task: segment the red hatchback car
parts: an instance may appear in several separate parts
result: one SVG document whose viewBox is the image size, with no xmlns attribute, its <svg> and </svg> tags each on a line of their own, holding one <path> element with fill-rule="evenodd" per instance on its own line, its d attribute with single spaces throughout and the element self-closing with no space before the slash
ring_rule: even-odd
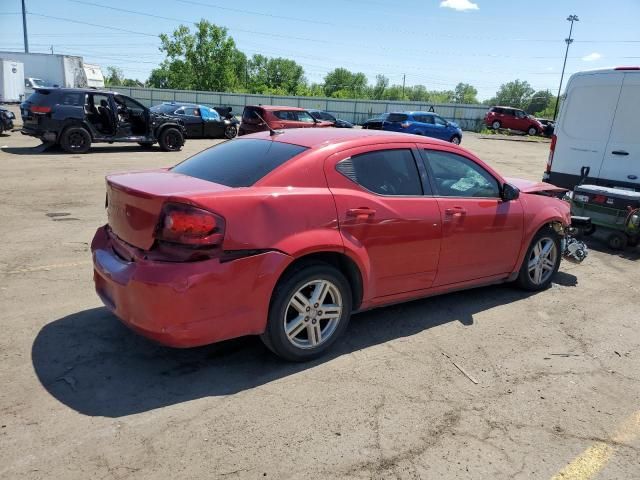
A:
<svg viewBox="0 0 640 480">
<path fill-rule="evenodd" d="M 295 128 L 330 127 L 334 126 L 333 122 L 325 121 L 316 119 L 306 110 L 301 108 L 284 106 L 247 106 L 244 108 L 241 122 L 239 130 L 239 135 L 244 135 L 263 131 Z"/>
<path fill-rule="evenodd" d="M 527 290 L 541 290 L 549 285 L 561 262 L 562 240 L 571 221 L 568 204 L 548 193 L 562 190 L 548 184 L 505 178 L 469 152 L 448 142 L 399 133 L 343 129 L 295 129 L 274 136 L 266 132 L 235 139 L 207 149 L 169 169 L 109 175 L 106 180 L 108 224 L 98 229 L 92 243 L 95 287 L 104 304 L 130 328 L 169 347 L 192 347 L 250 334 L 261 335 L 267 347 L 288 360 L 306 360 L 322 354 L 344 332 L 352 312 L 472 287 L 514 281 Z"/>
<path fill-rule="evenodd" d="M 539 135 L 546 129 L 537 119 L 522 110 L 510 107 L 503 107 L 497 106 L 491 108 L 485 116 L 485 123 L 489 128 L 498 129 L 503 128 L 521 131 L 525 132 L 529 135 Z"/>
</svg>

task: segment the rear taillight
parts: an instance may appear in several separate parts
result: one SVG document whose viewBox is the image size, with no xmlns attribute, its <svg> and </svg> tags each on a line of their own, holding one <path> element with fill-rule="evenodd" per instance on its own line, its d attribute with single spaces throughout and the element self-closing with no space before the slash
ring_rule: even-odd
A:
<svg viewBox="0 0 640 480">
<path fill-rule="evenodd" d="M 546 172 L 549 173 L 551 172 L 551 166 L 552 166 L 555 149 L 556 145 L 557 137 L 554 133 L 551 138 L 550 150 L 546 168 Z"/>
<path fill-rule="evenodd" d="M 40 106 L 34 105 L 30 108 L 33 113 L 39 113 L 43 114 L 50 113 L 51 111 L 51 107 L 47 106 Z"/>
<path fill-rule="evenodd" d="M 409 122 L 403 122 L 402 124 L 401 122 L 401 127 L 404 128 L 408 128 L 410 126 Z"/>
<path fill-rule="evenodd" d="M 186 204 L 168 203 L 164 205 L 155 236 L 159 240 L 179 244 L 204 247 L 213 247 L 221 244 L 224 236 L 225 223 L 223 218 L 211 212 Z"/>
</svg>

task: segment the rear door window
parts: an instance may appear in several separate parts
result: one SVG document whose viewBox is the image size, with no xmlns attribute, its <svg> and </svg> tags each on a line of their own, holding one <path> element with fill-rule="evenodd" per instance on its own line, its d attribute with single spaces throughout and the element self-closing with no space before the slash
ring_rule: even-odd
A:
<svg viewBox="0 0 640 480">
<path fill-rule="evenodd" d="M 363 153 L 344 160 L 337 165 L 338 171 L 371 192 L 382 195 L 409 196 L 423 195 L 421 181 L 414 157 L 410 149 L 391 149 Z"/>
<path fill-rule="evenodd" d="M 171 169 L 171 171 L 230 187 L 247 187 L 252 185 L 269 173 L 287 161 L 307 150 L 306 147 L 268 140 L 250 139 L 235 139 L 218 145 L 203 151 L 189 158 Z"/>
<path fill-rule="evenodd" d="M 246 123 L 256 124 L 261 122 L 259 116 L 264 117 L 264 112 L 260 109 L 253 107 L 245 107 L 243 112 L 242 121 Z"/>
</svg>

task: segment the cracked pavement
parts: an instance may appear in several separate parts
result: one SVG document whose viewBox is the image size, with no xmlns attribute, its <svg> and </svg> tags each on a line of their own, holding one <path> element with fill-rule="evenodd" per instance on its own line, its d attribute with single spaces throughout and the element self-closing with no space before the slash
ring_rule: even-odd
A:
<svg viewBox="0 0 640 480">
<path fill-rule="evenodd" d="M 464 479 L 550 479 L 591 445 L 604 443 L 613 453 L 598 473 L 597 479 L 640 479 L 640 441 L 637 435 L 615 436 L 619 424 L 640 409 L 639 249 L 610 253 L 597 238 L 588 240 L 593 251 L 582 266 L 564 262 L 551 290 L 531 295 L 507 286 L 488 287 L 398 305 L 354 316 L 345 337 L 327 357 L 307 364 L 287 364 L 273 357 L 256 338 L 245 338 L 191 350 L 174 350 L 157 346 L 131 333 L 103 308 L 94 293 L 88 245 L 96 228 L 105 221 L 103 176 L 109 172 L 171 165 L 213 143 L 205 140 L 189 140 L 183 152 L 175 154 L 126 146 L 100 146 L 90 154 L 32 153 L 37 141 L 14 133 L 1 139 L 0 159 L 4 172 L 0 190 L 0 309 L 3 334 L 0 339 L 0 479 L 153 479 L 162 478 L 389 479 L 457 478 Z M 539 180 L 547 157 L 548 143 L 487 141 L 467 133 L 463 144 L 505 174 Z M 474 384 L 451 363 L 455 362 L 480 382 Z M 76 220 L 54 221 L 65 216 Z"/>
</svg>

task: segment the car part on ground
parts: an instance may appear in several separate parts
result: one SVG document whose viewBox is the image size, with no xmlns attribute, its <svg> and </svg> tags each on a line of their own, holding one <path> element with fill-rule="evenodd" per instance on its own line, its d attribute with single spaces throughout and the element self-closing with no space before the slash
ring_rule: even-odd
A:
<svg viewBox="0 0 640 480">
<path fill-rule="evenodd" d="M 382 121 L 381 126 L 382 130 L 406 133 L 431 137 L 450 142 L 459 145 L 462 139 L 462 130 L 456 123 L 448 121 L 433 112 L 396 112 L 388 114 Z"/>
<path fill-rule="evenodd" d="M 203 105 L 185 103 L 169 102 L 151 107 L 150 111 L 164 114 L 180 120 L 185 125 L 186 138 L 224 138 L 231 139 L 236 137 L 238 132 L 239 122 L 231 113 L 231 107 L 217 107 L 213 108 Z"/>
<path fill-rule="evenodd" d="M 107 224 L 97 231 L 92 244 L 95 288 L 103 303 L 132 329 L 163 344 L 178 347 L 196 346 L 245 335 L 261 335 L 266 345 L 285 359 L 303 361 L 324 353 L 345 329 L 351 312 L 482 285 L 515 281 L 532 292 L 548 287 L 565 252 L 571 220 L 568 203 L 553 196 L 564 190 L 544 183 L 504 178 L 471 153 L 450 143 L 412 135 L 354 129 L 292 129 L 273 136 L 266 132 L 223 142 L 190 158 L 171 169 L 107 176 Z"/>
<path fill-rule="evenodd" d="M 181 149 L 184 143 L 185 129 L 182 121 L 163 114 L 151 111 L 132 98 L 112 92 L 89 89 L 45 88 L 36 90 L 21 106 L 23 125 L 21 130 L 23 134 L 39 138 L 45 143 L 58 144 L 66 151 L 72 153 L 86 153 L 90 148 L 92 143 L 136 143 L 147 146 L 159 143 L 161 148 L 166 151 L 176 151 Z"/>
<path fill-rule="evenodd" d="M 315 119 L 307 110 L 301 108 L 285 106 L 260 105 L 258 106 L 246 106 L 243 111 L 242 119 L 239 128 L 238 135 L 243 135 L 266 131 L 275 131 L 283 129 L 321 127 L 319 128 L 334 127 L 333 123 L 328 121 L 320 120 Z"/>
</svg>

